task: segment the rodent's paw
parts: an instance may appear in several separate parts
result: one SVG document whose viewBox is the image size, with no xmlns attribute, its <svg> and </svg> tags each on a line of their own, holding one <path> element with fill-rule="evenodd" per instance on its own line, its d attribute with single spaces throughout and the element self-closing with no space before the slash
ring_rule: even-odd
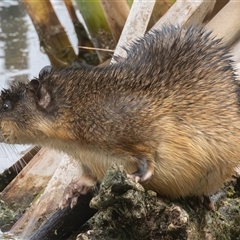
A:
<svg viewBox="0 0 240 240">
<path fill-rule="evenodd" d="M 93 180 L 87 177 L 83 176 L 78 179 L 78 180 L 71 183 L 68 186 L 64 191 L 63 197 L 59 205 L 59 208 L 62 209 L 69 205 L 72 209 L 77 203 L 78 198 L 80 195 L 84 195 L 88 193 L 92 188 L 95 185 Z"/>
<path fill-rule="evenodd" d="M 78 198 L 78 196 L 74 197 L 72 197 L 68 194 L 65 195 L 65 193 L 59 205 L 59 207 L 61 210 L 70 205 L 71 209 L 72 208 L 76 205 Z"/>
<path fill-rule="evenodd" d="M 127 175 L 128 177 L 129 178 L 135 181 L 136 183 L 140 182 L 145 182 L 149 180 L 152 176 L 154 172 L 154 162 L 152 161 L 150 161 L 144 158 L 140 159 L 138 159 L 138 167 L 136 172 Z"/>
<path fill-rule="evenodd" d="M 205 206 L 206 210 L 211 211 L 209 210 L 213 210 L 214 212 L 215 208 L 214 203 L 209 196 L 204 195 L 203 198 L 203 205 Z"/>
<path fill-rule="evenodd" d="M 75 183 L 72 184 L 70 184 L 65 190 L 61 201 L 59 205 L 59 208 L 62 209 L 68 206 L 69 204 L 72 209 L 76 204 L 78 199 L 78 198 L 81 194 L 84 195 L 90 190 L 90 187 L 82 186 L 77 187 Z"/>
<path fill-rule="evenodd" d="M 143 174 L 142 173 L 142 172 L 137 171 L 131 174 L 127 174 L 127 177 L 131 179 L 137 183 L 145 182 L 149 180 L 152 176 L 153 175 L 153 171 L 151 170 L 149 170 Z"/>
</svg>

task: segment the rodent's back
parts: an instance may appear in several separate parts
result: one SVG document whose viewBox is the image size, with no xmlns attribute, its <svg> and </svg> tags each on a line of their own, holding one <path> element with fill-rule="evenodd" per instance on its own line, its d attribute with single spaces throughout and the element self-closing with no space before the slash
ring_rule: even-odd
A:
<svg viewBox="0 0 240 240">
<path fill-rule="evenodd" d="M 234 111 L 239 108 L 238 102 L 239 96 L 239 83 L 235 74 L 233 63 L 229 49 L 225 46 L 209 32 L 205 32 L 203 28 L 195 27 L 183 28 L 172 26 L 165 27 L 160 31 L 154 31 L 147 34 L 133 45 L 128 52 L 127 59 L 114 66 L 106 67 L 106 71 L 110 68 L 115 69 L 111 73 L 114 75 L 108 79 L 107 78 L 110 88 L 115 87 L 120 89 L 126 91 L 126 94 L 138 94 L 141 98 L 141 94 L 148 98 L 158 109 L 158 113 L 166 115 L 169 114 L 193 118 L 190 120 L 199 120 L 199 124 L 202 120 L 209 119 L 210 116 L 219 115 L 220 112 L 228 114 L 230 109 L 233 108 L 235 117 L 238 117 L 238 111 Z"/>
<path fill-rule="evenodd" d="M 136 92 L 143 92 L 144 96 L 148 96 L 154 104 L 158 116 L 168 116 L 175 117 L 179 122 L 184 121 L 188 121 L 189 123 L 201 125 L 211 132 L 213 126 L 228 130 L 235 122 L 238 126 L 239 120 L 239 82 L 235 74 L 233 63 L 229 49 L 223 45 L 219 39 L 215 39 L 210 32 L 205 32 L 203 28 L 195 27 L 183 28 L 172 26 L 170 27 L 164 27 L 162 31 L 156 31 L 146 34 L 145 37 L 137 41 L 129 51 L 127 59 L 119 64 L 121 69 L 128 69 L 127 73 L 131 76 L 125 84 L 130 91 L 134 88 Z M 230 118 L 232 120 L 230 125 L 229 122 Z"/>
</svg>

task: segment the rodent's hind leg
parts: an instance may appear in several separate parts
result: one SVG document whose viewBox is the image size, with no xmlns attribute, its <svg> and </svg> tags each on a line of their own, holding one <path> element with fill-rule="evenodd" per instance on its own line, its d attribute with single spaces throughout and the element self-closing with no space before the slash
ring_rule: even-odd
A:
<svg viewBox="0 0 240 240">
<path fill-rule="evenodd" d="M 206 209 L 206 210 L 211 211 L 209 210 L 214 210 L 215 209 L 214 204 L 210 197 L 206 195 L 203 195 L 203 204 Z"/>
<path fill-rule="evenodd" d="M 154 166 L 155 166 L 153 161 L 149 161 L 149 160 L 145 158 L 140 158 L 142 159 L 138 159 L 138 162 L 137 171 L 131 174 L 126 175 L 129 176 L 127 177 L 133 180 L 137 183 L 140 182 L 144 182 L 150 179 L 152 176 L 154 172 Z"/>
<path fill-rule="evenodd" d="M 83 175 L 77 180 L 72 182 L 68 185 L 64 191 L 62 199 L 59 205 L 59 208 L 62 209 L 69 205 L 72 208 L 76 205 L 78 198 L 80 195 L 84 195 L 88 193 L 96 184 L 96 181 L 91 177 L 87 175 Z"/>
</svg>

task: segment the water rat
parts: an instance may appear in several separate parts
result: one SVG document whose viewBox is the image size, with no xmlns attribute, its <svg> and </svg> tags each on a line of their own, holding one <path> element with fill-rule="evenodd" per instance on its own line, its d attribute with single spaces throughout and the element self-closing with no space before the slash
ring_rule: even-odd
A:
<svg viewBox="0 0 240 240">
<path fill-rule="evenodd" d="M 238 97 L 239 87 L 228 49 L 222 45 L 220 40 L 213 38 L 209 32 L 205 32 L 203 28 L 195 27 L 182 28 L 174 26 L 168 26 L 159 31 L 154 31 L 137 40 L 127 51 L 127 58 L 112 65 L 101 67 L 83 67 L 53 70 L 49 67 L 43 69 L 37 78 L 27 83 L 20 83 L 2 91 L 0 103 L 0 126 L 2 142 L 34 144 L 52 147 L 63 151 L 80 160 L 83 167 L 83 175 L 66 190 L 62 206 L 66 205 L 71 199 L 74 206 L 74 196 L 85 193 L 102 179 L 109 166 L 115 162 L 123 165 L 131 178 L 143 183 L 144 186 L 172 199 L 189 196 L 204 196 L 205 200 L 209 201 L 208 195 L 215 192 L 232 173 L 234 168 L 240 163 L 240 121 Z"/>
</svg>

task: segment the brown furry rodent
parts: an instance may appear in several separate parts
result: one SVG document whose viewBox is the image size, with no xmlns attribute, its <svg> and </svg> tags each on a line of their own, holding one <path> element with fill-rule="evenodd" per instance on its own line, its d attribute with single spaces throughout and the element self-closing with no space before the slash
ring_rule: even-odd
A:
<svg viewBox="0 0 240 240">
<path fill-rule="evenodd" d="M 148 34 L 136 41 L 128 51 L 127 59 L 110 66 L 90 68 L 91 67 L 71 68 L 59 70 L 43 69 L 37 78 L 26 84 L 21 83 L 1 92 L 0 126 L 3 140 L 8 143 L 30 143 L 48 146 L 64 151 L 82 162 L 84 174 L 67 192 L 61 205 L 66 205 L 69 199 L 77 193 L 82 195 L 98 181 L 102 179 L 109 166 L 115 162 L 122 164 L 134 180 L 143 182 L 144 186 L 172 199 L 189 196 L 207 196 L 222 186 L 224 180 L 232 174 L 240 159 L 240 121 L 238 97 L 239 87 L 228 51 L 221 43 L 213 38 L 201 28 L 193 27 L 183 29 L 172 26 Z"/>
</svg>

